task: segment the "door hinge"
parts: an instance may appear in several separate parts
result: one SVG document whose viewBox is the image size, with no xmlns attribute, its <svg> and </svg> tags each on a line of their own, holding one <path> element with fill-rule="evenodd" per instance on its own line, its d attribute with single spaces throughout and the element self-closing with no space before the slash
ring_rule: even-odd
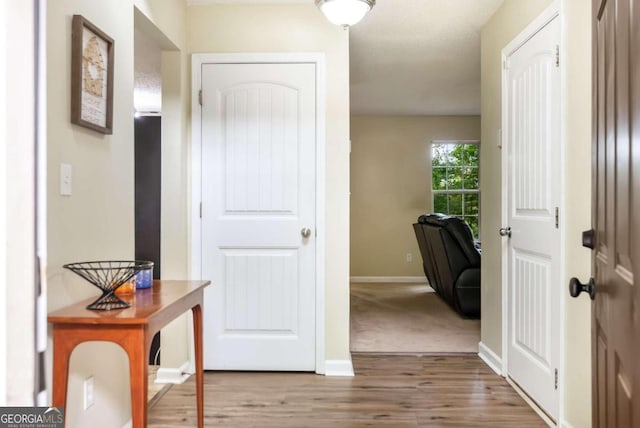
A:
<svg viewBox="0 0 640 428">
<path fill-rule="evenodd" d="M 560 50 L 559 45 L 556 45 L 556 67 L 559 67 L 560 65 Z"/>
<path fill-rule="evenodd" d="M 558 229 L 559 227 L 559 207 L 555 207 L 555 228 Z"/>
<path fill-rule="evenodd" d="M 203 209 L 202 208 L 202 202 L 200 202 L 199 207 L 199 216 L 202 220 L 202 213 Z"/>
<path fill-rule="evenodd" d="M 203 104 L 203 95 L 202 90 L 199 90 L 198 97 L 199 104 L 202 106 Z"/>
<path fill-rule="evenodd" d="M 556 391 L 558 388 L 558 369 L 555 369 L 554 376 L 554 387 Z"/>
</svg>

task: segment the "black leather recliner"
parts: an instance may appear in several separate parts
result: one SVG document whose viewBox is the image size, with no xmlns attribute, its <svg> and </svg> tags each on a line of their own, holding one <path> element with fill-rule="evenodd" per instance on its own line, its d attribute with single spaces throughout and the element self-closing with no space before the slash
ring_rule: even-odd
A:
<svg viewBox="0 0 640 428">
<path fill-rule="evenodd" d="M 431 286 L 454 310 L 467 317 L 480 318 L 480 275 L 481 259 L 480 250 L 476 246 L 469 226 L 459 218 L 440 214 L 420 215 L 417 223 L 413 225 L 423 261 L 424 270 Z"/>
</svg>

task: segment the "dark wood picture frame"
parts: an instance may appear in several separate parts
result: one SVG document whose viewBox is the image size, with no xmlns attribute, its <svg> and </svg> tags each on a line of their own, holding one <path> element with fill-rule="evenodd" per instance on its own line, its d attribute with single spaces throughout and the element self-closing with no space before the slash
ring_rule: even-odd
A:
<svg viewBox="0 0 640 428">
<path fill-rule="evenodd" d="M 71 108 L 71 123 L 85 127 L 104 134 L 112 134 L 113 128 L 113 91 L 114 69 L 114 40 L 101 30 L 81 15 L 74 15 L 72 21 Z M 89 38 L 87 42 L 85 36 Z"/>
</svg>

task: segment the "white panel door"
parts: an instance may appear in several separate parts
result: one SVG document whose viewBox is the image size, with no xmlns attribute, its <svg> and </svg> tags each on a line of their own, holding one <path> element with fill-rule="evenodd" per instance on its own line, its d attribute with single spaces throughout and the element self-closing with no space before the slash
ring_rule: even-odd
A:
<svg viewBox="0 0 640 428">
<path fill-rule="evenodd" d="M 552 417 L 557 418 L 559 402 L 555 375 L 559 364 L 560 328 L 560 299 L 562 286 L 560 274 L 560 235 L 556 215 L 560 202 L 560 142 L 560 72 L 556 56 L 560 38 L 560 19 L 556 18 L 507 58 L 507 115 L 508 184 L 507 193 L 508 221 L 512 234 L 508 246 L 508 375 Z"/>
<path fill-rule="evenodd" d="M 315 371 L 315 215 L 316 73 L 315 64 L 203 64 L 202 72 L 202 278 L 212 279 L 213 286 L 206 290 L 204 320 L 204 369 L 239 370 Z"/>
</svg>

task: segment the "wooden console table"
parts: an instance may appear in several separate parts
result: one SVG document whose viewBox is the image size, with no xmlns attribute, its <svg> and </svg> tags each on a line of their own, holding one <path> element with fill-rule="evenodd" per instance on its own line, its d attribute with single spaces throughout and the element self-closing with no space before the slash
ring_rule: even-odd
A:
<svg viewBox="0 0 640 428">
<path fill-rule="evenodd" d="M 121 297 L 131 303 L 131 308 L 109 311 L 93 311 L 85 308 L 96 298 L 86 300 L 49 314 L 48 320 L 53 326 L 53 406 L 66 406 L 69 359 L 74 348 L 81 343 L 91 341 L 109 341 L 120 345 L 128 355 L 130 367 L 131 400 L 132 422 L 134 428 L 143 428 L 147 426 L 148 368 L 148 357 L 152 339 L 156 333 L 170 322 L 188 310 L 192 310 L 193 314 L 195 353 L 198 427 L 202 428 L 204 419 L 203 396 L 202 320 L 203 290 L 211 282 L 207 281 L 154 281 L 152 288 L 137 290 L 134 295 Z"/>
</svg>

